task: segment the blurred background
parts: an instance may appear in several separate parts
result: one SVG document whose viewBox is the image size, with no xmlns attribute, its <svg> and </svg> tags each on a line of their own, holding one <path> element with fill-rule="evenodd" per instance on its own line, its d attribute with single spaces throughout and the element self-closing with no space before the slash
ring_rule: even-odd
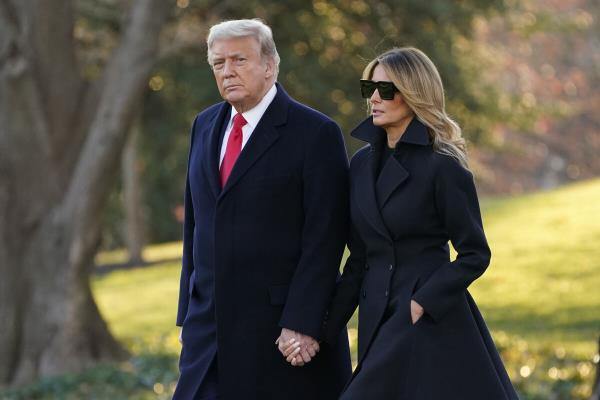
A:
<svg viewBox="0 0 600 400">
<path fill-rule="evenodd" d="M 363 145 L 347 135 L 367 113 L 357 82 L 368 61 L 392 46 L 415 46 L 426 52 L 438 67 L 445 85 L 448 113 L 462 125 L 481 199 L 484 223 L 493 253 L 491 268 L 470 289 L 488 323 L 514 383 L 523 399 L 591 399 L 598 386 L 600 319 L 600 41 L 600 3 L 596 0 L 428 0 L 245 1 L 211 0 L 77 0 L 59 2 L 0 0 L 0 343 L 0 399 L 165 399 L 171 397 L 177 380 L 178 328 L 174 327 L 180 268 L 183 194 L 191 123 L 198 112 L 220 99 L 206 56 L 205 38 L 209 27 L 220 20 L 259 17 L 272 27 L 281 60 L 279 80 L 292 96 L 336 119 L 345 133 L 349 157 Z M 349 325 L 352 349 L 356 351 L 356 319 Z"/>
</svg>

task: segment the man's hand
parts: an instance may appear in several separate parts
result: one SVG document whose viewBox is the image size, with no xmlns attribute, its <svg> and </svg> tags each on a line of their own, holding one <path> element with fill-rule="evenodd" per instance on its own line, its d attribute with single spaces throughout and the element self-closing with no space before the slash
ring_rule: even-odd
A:
<svg viewBox="0 0 600 400">
<path fill-rule="evenodd" d="M 410 304 L 412 324 L 414 324 L 413 325 L 417 323 L 419 319 L 423 316 L 424 312 L 424 310 L 422 306 L 412 299 Z"/>
<path fill-rule="evenodd" d="M 289 362 L 294 366 L 302 366 L 312 360 L 316 355 L 320 349 L 318 342 L 312 337 L 284 328 L 283 328 L 280 336 L 276 342 L 279 350 L 286 359 Z"/>
</svg>

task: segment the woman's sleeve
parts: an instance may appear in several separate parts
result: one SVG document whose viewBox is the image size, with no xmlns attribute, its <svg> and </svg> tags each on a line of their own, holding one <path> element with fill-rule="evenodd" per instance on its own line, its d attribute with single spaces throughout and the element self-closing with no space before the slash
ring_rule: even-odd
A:
<svg viewBox="0 0 600 400">
<path fill-rule="evenodd" d="M 483 229 L 479 205 L 472 174 L 455 160 L 445 156 L 443 161 L 438 167 L 435 182 L 435 203 L 443 225 L 451 242 L 457 253 L 456 261 L 448 262 L 437 269 L 425 284 L 415 292 L 412 298 L 424 308 L 425 312 L 431 316 L 435 321 L 439 321 L 459 300 L 469 285 L 483 273 L 489 264 L 491 255 Z"/>
<path fill-rule="evenodd" d="M 340 333 L 352 316 L 358 305 L 359 301 L 359 296 L 365 269 L 366 257 L 366 249 L 362 240 L 354 228 L 350 227 L 348 246 L 350 254 L 346 262 L 340 279 L 337 284 L 336 289 L 325 320 L 323 338 L 327 343 L 336 343 Z"/>
</svg>

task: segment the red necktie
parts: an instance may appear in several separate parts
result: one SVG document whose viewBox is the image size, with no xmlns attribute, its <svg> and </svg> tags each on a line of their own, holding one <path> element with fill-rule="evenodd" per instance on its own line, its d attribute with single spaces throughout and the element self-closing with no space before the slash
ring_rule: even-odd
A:
<svg viewBox="0 0 600 400">
<path fill-rule="evenodd" d="M 242 128 L 247 122 L 240 112 L 233 117 L 233 126 L 228 139 L 225 154 L 222 162 L 220 171 L 221 185 L 224 187 L 229 177 L 235 163 L 241 151 L 243 135 L 242 132 Z"/>
</svg>

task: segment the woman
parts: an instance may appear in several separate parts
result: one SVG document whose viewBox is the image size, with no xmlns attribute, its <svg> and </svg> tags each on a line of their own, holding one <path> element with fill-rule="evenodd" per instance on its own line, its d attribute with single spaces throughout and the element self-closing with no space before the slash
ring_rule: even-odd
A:
<svg viewBox="0 0 600 400">
<path fill-rule="evenodd" d="M 444 399 L 469 400 L 501 400 L 518 398 L 483 320 L 467 288 L 489 266 L 490 254 L 482 226 L 477 196 L 472 175 L 468 169 L 464 143 L 459 126 L 446 115 L 442 82 L 435 66 L 424 53 L 414 48 L 394 48 L 379 56 L 366 67 L 361 82 L 362 96 L 368 100 L 371 115 L 352 132 L 352 136 L 369 143 L 353 157 L 351 164 L 351 212 L 353 228 L 349 245 L 351 252 L 331 305 L 325 330 L 325 340 L 333 342 L 359 305 L 358 365 L 341 398 L 345 400 L 383 399 L 431 400 Z M 455 261 L 450 261 L 448 240 L 459 253 Z"/>
</svg>

